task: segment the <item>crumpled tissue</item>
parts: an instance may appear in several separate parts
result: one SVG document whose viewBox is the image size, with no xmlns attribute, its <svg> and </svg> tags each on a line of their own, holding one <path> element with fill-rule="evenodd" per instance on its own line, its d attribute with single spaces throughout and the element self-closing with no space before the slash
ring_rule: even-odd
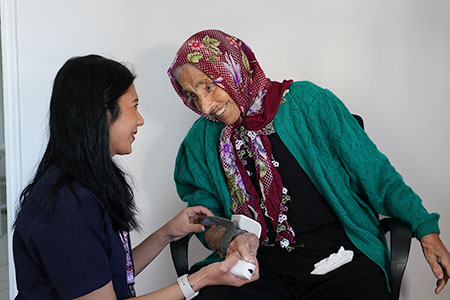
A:
<svg viewBox="0 0 450 300">
<path fill-rule="evenodd" d="M 329 272 L 334 270 L 343 265 L 352 261 L 353 257 L 353 251 L 349 250 L 345 250 L 343 246 L 341 246 L 337 253 L 333 253 L 328 257 L 323 259 L 314 265 L 314 270 L 310 273 L 313 275 L 323 275 Z"/>
</svg>

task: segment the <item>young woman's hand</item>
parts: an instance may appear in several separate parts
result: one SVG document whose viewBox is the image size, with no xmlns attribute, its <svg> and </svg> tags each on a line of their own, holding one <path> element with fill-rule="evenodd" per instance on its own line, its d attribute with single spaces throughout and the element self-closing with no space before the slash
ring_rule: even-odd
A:
<svg viewBox="0 0 450 300">
<path fill-rule="evenodd" d="M 238 287 L 243 285 L 247 283 L 255 281 L 259 279 L 259 265 L 256 259 L 254 263 L 256 267 L 252 277 L 250 280 L 244 279 L 237 277 L 230 273 L 230 269 L 238 262 L 239 257 L 240 257 L 238 253 L 233 253 L 228 256 L 224 261 L 215 263 L 209 265 L 204 267 L 195 273 L 189 276 L 189 281 L 195 291 L 196 291 L 206 286 L 213 285 L 225 285 Z"/>
<path fill-rule="evenodd" d="M 201 232 L 205 230 L 205 227 L 199 223 L 201 221 L 201 217 L 206 216 L 213 216 L 213 214 L 210 210 L 203 206 L 195 206 L 193 207 L 186 207 L 172 219 L 161 228 L 169 240 L 169 242 L 175 241 L 180 239 L 188 234 L 192 232 Z"/>
<path fill-rule="evenodd" d="M 252 282 L 259 279 L 259 267 L 257 262 L 255 263 L 256 267 L 252 277 L 250 280 L 243 279 L 235 276 L 228 271 L 237 263 L 239 257 L 237 253 L 234 253 L 221 262 L 211 264 L 188 276 L 188 280 L 194 291 L 197 291 L 206 286 L 215 285 L 225 285 L 238 287 L 250 282 Z M 132 299 L 146 299 L 150 300 L 157 299 L 185 299 L 177 283 L 175 283 L 167 287 L 151 293 L 134 298 Z M 112 282 L 111 280 L 104 286 L 74 300 L 113 300 L 117 299 Z"/>
</svg>

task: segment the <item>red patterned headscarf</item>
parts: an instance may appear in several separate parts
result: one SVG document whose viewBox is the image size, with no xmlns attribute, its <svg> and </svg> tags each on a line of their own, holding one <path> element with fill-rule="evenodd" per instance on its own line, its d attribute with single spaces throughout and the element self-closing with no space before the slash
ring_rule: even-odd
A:
<svg viewBox="0 0 450 300">
<path fill-rule="evenodd" d="M 281 178 L 274 165 L 270 142 L 267 135 L 274 131 L 272 121 L 278 109 L 283 93 L 292 81 L 285 81 L 281 83 L 268 81 L 252 51 L 242 40 L 218 30 L 204 30 L 193 35 L 181 46 L 168 72 L 172 85 L 187 106 L 195 112 L 213 121 L 218 121 L 208 115 L 203 114 L 184 94 L 181 87 L 173 76 L 173 71 L 185 64 L 194 64 L 205 73 L 210 76 L 215 83 L 226 91 L 235 102 L 241 111 L 241 116 L 236 123 L 224 127 L 220 139 L 219 152 L 231 196 L 231 211 L 235 214 L 243 214 L 257 220 L 262 226 L 261 243 L 266 239 L 266 224 L 263 216 L 268 217 L 273 228 L 277 234 L 276 239 L 284 248 L 295 243 L 295 234 L 287 219 L 287 210 L 286 201 L 282 201 L 283 191 Z M 246 159 L 251 157 L 255 164 L 257 185 L 255 186 L 245 168 Z"/>
</svg>

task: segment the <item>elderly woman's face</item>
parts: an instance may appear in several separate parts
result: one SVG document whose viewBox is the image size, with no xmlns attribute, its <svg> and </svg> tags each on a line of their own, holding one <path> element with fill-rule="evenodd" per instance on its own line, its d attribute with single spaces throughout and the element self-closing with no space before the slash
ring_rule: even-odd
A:
<svg viewBox="0 0 450 300">
<path fill-rule="evenodd" d="M 240 111 L 236 103 L 232 99 L 227 92 L 213 82 L 211 78 L 201 70 L 195 66 L 190 64 L 182 65 L 175 71 L 175 75 L 178 82 L 182 87 L 184 94 L 194 103 L 198 110 L 207 115 L 210 115 L 228 125 L 234 124 L 240 118 Z"/>
</svg>

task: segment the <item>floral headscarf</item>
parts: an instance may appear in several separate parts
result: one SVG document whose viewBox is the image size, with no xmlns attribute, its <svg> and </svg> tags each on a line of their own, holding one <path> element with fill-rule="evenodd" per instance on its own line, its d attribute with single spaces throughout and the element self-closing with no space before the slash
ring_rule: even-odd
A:
<svg viewBox="0 0 450 300">
<path fill-rule="evenodd" d="M 217 30 L 206 30 L 197 33 L 192 36 L 181 46 L 168 72 L 172 85 L 187 107 L 199 114 L 213 121 L 218 121 L 208 115 L 203 114 L 184 94 L 172 73 L 178 67 L 189 63 L 194 64 L 205 73 L 210 76 L 215 83 L 226 91 L 235 102 L 241 111 L 240 117 L 236 123 L 224 127 L 220 138 L 219 151 L 222 164 L 226 176 L 231 197 L 231 211 L 235 214 L 244 214 L 259 222 L 262 226 L 261 243 L 266 239 L 266 223 L 263 216 L 267 216 L 276 233 L 276 239 L 284 248 L 296 243 L 294 239 L 295 234 L 287 219 L 287 208 L 282 200 L 282 183 L 280 175 L 274 166 L 270 142 L 267 136 L 273 127 L 272 121 L 278 109 L 283 93 L 292 81 L 276 82 L 270 82 L 259 65 L 252 50 L 240 39 Z M 244 166 L 247 157 L 254 159 L 258 185 L 254 186 L 251 179 Z"/>
</svg>

